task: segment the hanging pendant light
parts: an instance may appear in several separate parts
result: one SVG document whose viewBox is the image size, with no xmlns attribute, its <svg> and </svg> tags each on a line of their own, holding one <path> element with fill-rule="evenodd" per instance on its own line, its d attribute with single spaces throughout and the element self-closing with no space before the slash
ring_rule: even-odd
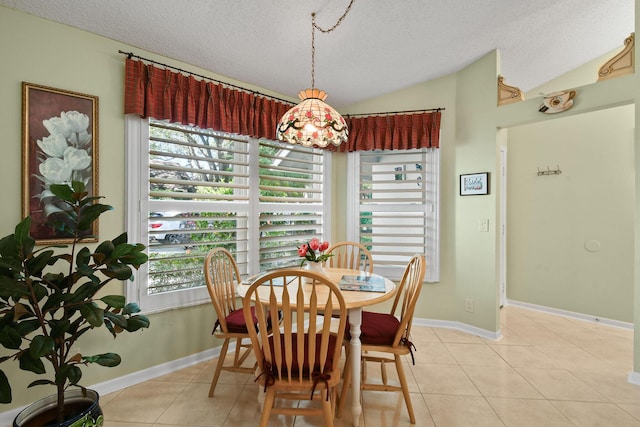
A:
<svg viewBox="0 0 640 427">
<path fill-rule="evenodd" d="M 298 96 L 302 101 L 285 113 L 278 124 L 277 133 L 277 139 L 285 142 L 307 146 L 314 146 L 325 147 L 329 144 L 339 145 L 348 139 L 348 130 L 344 118 L 332 107 L 324 102 L 327 96 L 325 92 L 314 88 L 310 88 L 300 92 Z"/>
<path fill-rule="evenodd" d="M 354 0 L 351 0 L 345 12 L 338 20 L 334 26 L 326 31 L 315 24 L 315 13 L 312 13 L 312 44 L 311 87 L 299 93 L 300 103 L 288 110 L 279 121 L 276 131 L 276 136 L 278 140 L 290 143 L 311 146 L 325 147 L 330 144 L 337 146 L 348 140 L 348 129 L 344 118 L 332 107 L 324 102 L 327 97 L 325 92 L 315 88 L 315 28 L 325 33 L 330 32 L 337 28 L 350 10 Z"/>
</svg>

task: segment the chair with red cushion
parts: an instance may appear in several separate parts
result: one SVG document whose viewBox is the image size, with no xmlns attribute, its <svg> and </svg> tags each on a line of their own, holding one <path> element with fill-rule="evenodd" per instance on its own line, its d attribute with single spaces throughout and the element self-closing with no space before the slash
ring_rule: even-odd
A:
<svg viewBox="0 0 640 427">
<path fill-rule="evenodd" d="M 334 244 L 326 250 L 326 254 L 332 254 L 323 264 L 326 268 L 340 268 L 356 270 L 372 273 L 374 267 L 371 254 L 365 246 L 357 242 L 347 241 L 343 241 Z M 332 313 L 332 317 L 337 317 L 337 313 Z"/>
<path fill-rule="evenodd" d="M 333 426 L 337 387 L 341 379 L 339 363 L 346 324 L 346 306 L 339 288 L 324 275 L 300 269 L 282 269 L 259 277 L 249 288 L 243 300 L 243 310 L 247 325 L 253 317 L 257 318 L 257 326 L 249 325 L 248 329 L 258 366 L 256 380 L 266 392 L 259 426 L 267 427 L 271 413 L 290 415 L 323 415 L 324 426 Z M 274 404 L 278 398 L 293 400 L 320 400 L 321 407 L 303 407 Z M 281 316 L 281 328 L 275 328 L 270 336 L 260 333 L 274 316 Z M 337 333 L 332 333 L 332 318 L 320 314 L 326 311 L 339 313 Z"/>
<path fill-rule="evenodd" d="M 216 366 L 209 393 L 209 397 L 213 396 L 220 374 L 222 370 L 245 373 L 253 373 L 256 366 L 242 366 L 251 351 L 251 346 L 243 312 L 238 301 L 238 296 L 236 292 L 236 287 L 240 277 L 239 271 L 233 255 L 226 249 L 218 247 L 211 250 L 205 258 L 204 269 L 205 280 L 210 297 L 218 318 L 212 333 L 217 338 L 224 340 Z M 231 339 L 236 340 L 236 346 L 233 364 L 225 365 L 225 359 Z"/>
<path fill-rule="evenodd" d="M 357 242 L 344 241 L 335 244 L 326 250 L 326 254 L 333 254 L 324 264 L 326 267 L 333 268 L 344 268 L 369 272 L 369 273 L 373 273 L 373 263 L 371 253 L 367 250 L 365 246 Z"/>
<path fill-rule="evenodd" d="M 409 354 L 413 357 L 410 335 L 415 306 L 419 297 L 426 269 L 425 256 L 416 254 L 408 263 L 391 309 L 390 313 L 378 313 L 366 311 L 362 311 L 361 337 L 362 360 L 364 369 L 366 362 L 376 362 L 381 364 L 382 383 L 367 383 L 364 374 L 362 377 L 361 390 L 392 391 L 402 391 L 411 423 L 415 425 L 415 417 L 405 376 L 401 356 Z M 337 413 L 339 418 L 345 402 L 346 393 L 349 389 L 351 374 L 350 359 L 348 353 L 344 369 L 344 380 Z M 385 366 L 387 362 L 395 364 L 400 386 L 388 384 Z M 345 340 L 351 340 L 347 325 Z M 382 356 L 372 355 L 375 353 L 386 353 L 390 356 Z M 400 318 L 394 315 L 400 307 Z"/>
</svg>

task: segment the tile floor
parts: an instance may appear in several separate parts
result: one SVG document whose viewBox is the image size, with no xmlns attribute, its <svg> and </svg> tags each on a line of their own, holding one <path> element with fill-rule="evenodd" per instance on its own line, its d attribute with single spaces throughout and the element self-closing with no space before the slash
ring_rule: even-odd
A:
<svg viewBox="0 0 640 427">
<path fill-rule="evenodd" d="M 596 426 L 609 427 L 640 426 L 640 387 L 629 384 L 626 379 L 632 368 L 632 331 L 515 307 L 505 307 L 502 311 L 502 340 L 493 341 L 453 330 L 415 326 L 412 335 L 417 348 L 415 366 L 406 360 L 407 374 L 418 427 L 458 427 Z M 107 427 L 227 426 L 231 427 L 256 426 L 259 414 L 258 389 L 251 376 L 223 372 L 214 398 L 207 397 L 215 361 L 210 361 L 100 397 Z M 363 395 L 363 413 L 359 425 L 366 427 L 411 426 L 400 393 L 365 391 Z M 272 416 L 270 426 L 322 426 L 321 418 Z M 336 427 L 351 426 L 350 402 L 347 401 L 346 413 L 336 421 Z M 367 373 L 370 378 L 379 374 L 371 365 Z"/>
</svg>

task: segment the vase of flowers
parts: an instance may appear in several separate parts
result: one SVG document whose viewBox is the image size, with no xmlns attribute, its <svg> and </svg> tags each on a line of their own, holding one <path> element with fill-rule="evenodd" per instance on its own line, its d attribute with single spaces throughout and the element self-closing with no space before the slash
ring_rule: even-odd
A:
<svg viewBox="0 0 640 427">
<path fill-rule="evenodd" d="M 308 262 L 306 265 L 306 269 L 309 271 L 317 273 L 324 274 L 324 270 L 323 266 L 321 262 Z"/>
<path fill-rule="evenodd" d="M 298 247 L 298 255 L 303 258 L 299 266 L 304 267 L 306 263 L 307 270 L 322 274 L 324 274 L 323 264 L 332 254 L 325 253 L 329 246 L 329 241 L 322 242 L 316 238 L 312 238 L 309 242 Z"/>
</svg>

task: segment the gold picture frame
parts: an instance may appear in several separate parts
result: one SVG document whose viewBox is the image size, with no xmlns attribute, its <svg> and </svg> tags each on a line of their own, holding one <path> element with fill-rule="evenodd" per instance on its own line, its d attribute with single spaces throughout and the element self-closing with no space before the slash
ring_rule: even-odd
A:
<svg viewBox="0 0 640 427">
<path fill-rule="evenodd" d="M 49 185 L 81 181 L 85 183 L 86 189 L 90 196 L 98 196 L 98 97 L 91 95 L 22 82 L 22 134 L 23 144 L 22 157 L 23 169 L 22 192 L 23 217 L 32 216 L 31 233 L 37 244 L 47 244 L 68 243 L 72 241 L 71 237 L 49 225 L 48 220 L 59 210 L 60 202 L 48 189 Z M 87 242 L 96 242 L 98 238 L 98 221 L 95 221 L 85 240 Z"/>
</svg>

